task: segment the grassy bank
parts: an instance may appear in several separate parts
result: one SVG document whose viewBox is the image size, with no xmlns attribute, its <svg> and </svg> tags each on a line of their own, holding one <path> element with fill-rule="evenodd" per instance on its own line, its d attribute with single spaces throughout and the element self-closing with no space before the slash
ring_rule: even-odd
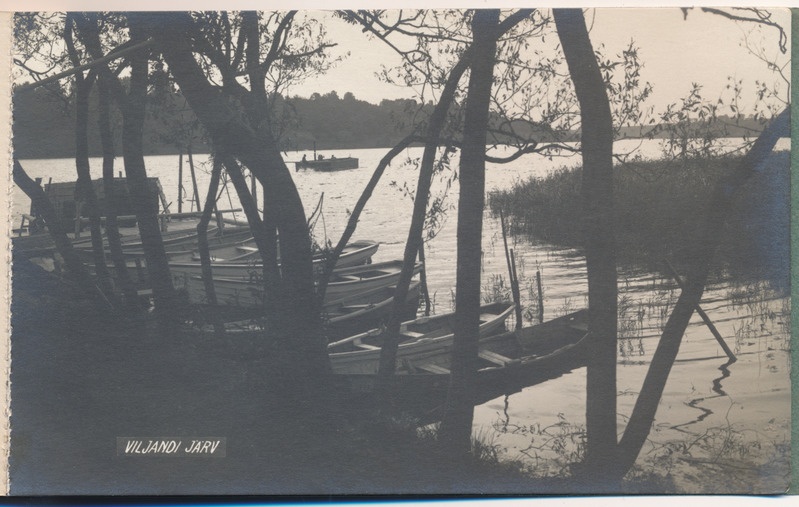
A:
<svg viewBox="0 0 799 507">
<path fill-rule="evenodd" d="M 709 159 L 693 159 L 681 161 L 647 161 L 615 166 L 614 186 L 616 237 L 620 262 L 650 269 L 658 269 L 664 258 L 680 263 L 686 248 L 692 241 L 702 241 L 701 231 L 714 187 L 740 161 L 739 156 Z M 776 280 L 788 274 L 788 235 L 790 165 L 787 152 L 773 155 L 758 174 L 748 182 L 736 199 L 736 211 L 729 217 L 718 266 L 740 276 L 765 276 Z M 511 190 L 489 194 L 489 207 L 495 215 L 502 209 L 509 220 L 511 232 L 518 235 L 526 235 L 535 240 L 563 246 L 581 247 L 581 168 L 560 170 L 542 179 L 532 179 L 518 183 Z"/>
</svg>

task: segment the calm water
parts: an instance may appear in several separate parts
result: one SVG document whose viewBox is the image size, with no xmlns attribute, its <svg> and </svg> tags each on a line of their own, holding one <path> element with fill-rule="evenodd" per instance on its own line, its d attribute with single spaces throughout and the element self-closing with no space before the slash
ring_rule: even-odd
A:
<svg viewBox="0 0 799 507">
<path fill-rule="evenodd" d="M 721 283 L 708 288 L 702 305 L 739 359 L 727 367 L 727 357 L 700 319 L 694 315 L 671 373 L 649 440 L 637 460 L 640 470 L 670 475 L 685 492 L 728 491 L 732 490 L 781 491 L 787 483 L 789 471 L 790 413 L 790 307 L 787 297 L 773 290 L 766 281 L 743 284 Z M 475 434 L 500 450 L 503 457 L 522 460 L 540 474 L 558 474 L 567 463 L 581 456 L 585 403 L 585 369 L 581 369 L 561 378 L 482 405 L 475 411 Z M 618 429 L 620 436 L 634 404 L 668 312 L 680 293 L 673 282 L 653 273 L 621 270 L 620 277 L 619 405 Z M 529 309 L 535 296 L 534 283 L 536 269 L 543 275 L 545 319 L 586 306 L 585 260 L 578 251 L 510 238 L 517 260 L 523 303 Z M 416 164 L 422 149 L 408 149 L 389 167 L 361 217 L 354 239 L 373 239 L 382 243 L 374 261 L 401 258 L 413 204 L 407 190 L 415 188 Z M 360 168 L 330 174 L 305 170 L 292 173 L 309 214 L 323 196 L 323 213 L 313 230 L 318 241 L 337 241 L 351 210 L 385 149 L 326 151 L 325 155 L 360 157 Z M 436 177 L 432 192 L 434 198 L 447 196 L 444 206 L 450 209 L 426 247 L 428 280 L 436 312 L 449 311 L 454 300 L 457 181 L 449 182 L 451 171 L 445 171 Z M 548 159 L 539 156 L 487 168 L 486 190 L 510 188 L 514 182 L 580 163 L 579 157 Z M 494 294 L 506 294 L 507 269 L 498 222 L 486 215 L 483 238 L 483 296 L 487 301 Z M 176 212 L 178 156 L 147 157 L 148 175 L 158 177 Z M 30 176 L 61 181 L 74 180 L 74 160 L 31 160 L 22 162 Z M 196 155 L 200 196 L 204 196 L 210 170 L 207 155 Z M 29 206 L 24 195 L 15 188 L 13 208 L 14 226 Z M 231 185 L 221 194 L 220 209 L 239 206 Z M 643 146 L 644 158 L 657 158 L 656 142 Z M 101 177 L 100 159 L 92 159 L 92 177 Z M 296 161 L 309 152 L 289 152 L 286 161 Z M 188 168 L 184 160 L 184 187 L 191 192 Z"/>
</svg>

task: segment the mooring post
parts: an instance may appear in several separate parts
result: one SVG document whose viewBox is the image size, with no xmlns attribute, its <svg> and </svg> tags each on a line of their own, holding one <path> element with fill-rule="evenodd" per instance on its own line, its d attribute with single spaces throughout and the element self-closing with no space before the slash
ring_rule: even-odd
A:
<svg viewBox="0 0 799 507">
<path fill-rule="evenodd" d="M 513 249 L 510 249 L 510 256 L 512 269 L 511 288 L 515 304 L 516 318 L 516 329 L 518 330 L 522 328 L 522 310 L 520 302 L 520 294 L 515 261 L 514 253 Z"/>
<path fill-rule="evenodd" d="M 544 319 L 544 314 L 543 293 L 542 289 L 541 272 L 539 268 L 536 272 L 536 280 L 538 296 L 538 317 L 539 323 L 543 323 Z"/>
<path fill-rule="evenodd" d="M 177 200 L 178 204 L 178 213 L 182 213 L 182 206 L 183 198 L 182 200 L 183 192 L 183 187 L 182 183 L 183 179 L 183 154 L 181 149 L 179 153 L 178 181 L 178 196 Z"/>
<path fill-rule="evenodd" d="M 515 260 L 513 256 L 513 251 L 508 249 L 507 236 L 503 211 L 500 210 L 501 229 L 507 265 L 508 266 L 509 278 L 513 298 L 516 309 L 516 329 L 520 329 L 522 326 L 522 313 L 519 290 L 518 289 L 518 280 L 516 279 Z"/>
<path fill-rule="evenodd" d="M 422 295 L 425 301 L 425 311 L 424 315 L 429 316 L 431 312 L 431 304 L 428 287 L 427 281 L 426 270 L 426 263 L 424 245 L 424 241 L 422 241 L 420 245 L 418 255 L 419 255 L 419 259 L 422 264 L 422 269 L 420 273 L 420 279 Z"/>
<path fill-rule="evenodd" d="M 729 358 L 731 362 L 737 361 L 737 358 L 727 344 L 717 329 L 703 309 L 702 309 L 698 303 L 694 308 Z M 665 264 L 668 270 L 682 291 L 684 288 L 684 282 L 674 267 L 667 258 L 665 260 Z"/>
<path fill-rule="evenodd" d="M 77 199 L 75 201 L 75 215 L 74 236 L 77 240 L 80 236 L 82 226 L 81 219 L 81 211 L 82 201 Z"/>
<path fill-rule="evenodd" d="M 202 211 L 199 195 L 197 183 L 193 161 L 193 157 L 192 153 L 191 144 L 188 144 L 187 151 L 188 159 L 192 181 L 194 193 L 194 199 L 196 203 L 197 210 Z M 192 210 L 194 209 L 192 206 Z"/>
</svg>

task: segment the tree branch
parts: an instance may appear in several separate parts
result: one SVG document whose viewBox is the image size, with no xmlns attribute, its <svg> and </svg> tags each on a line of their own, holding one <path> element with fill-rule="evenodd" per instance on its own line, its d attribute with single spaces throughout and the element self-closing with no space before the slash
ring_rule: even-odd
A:
<svg viewBox="0 0 799 507">
<path fill-rule="evenodd" d="M 735 10 L 754 13 L 755 17 L 751 17 L 736 15 L 718 8 L 712 7 L 701 7 L 702 12 L 718 15 L 732 20 L 744 22 L 752 22 L 776 28 L 779 32 L 779 44 L 780 50 L 784 55 L 787 51 L 787 36 L 784 29 L 777 23 L 771 20 L 771 14 L 755 8 L 735 8 Z"/>
<path fill-rule="evenodd" d="M 274 34 L 271 46 L 266 56 L 260 66 L 260 70 L 265 74 L 271 66 L 278 58 L 278 56 L 285 48 L 289 30 L 297 11 L 288 11 L 285 16 L 281 20 Z"/>
</svg>

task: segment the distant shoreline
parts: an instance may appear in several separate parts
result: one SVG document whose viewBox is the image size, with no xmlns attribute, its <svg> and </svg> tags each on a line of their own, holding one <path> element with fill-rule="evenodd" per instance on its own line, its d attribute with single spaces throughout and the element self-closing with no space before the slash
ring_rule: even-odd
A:
<svg viewBox="0 0 799 507">
<path fill-rule="evenodd" d="M 316 145 L 316 152 L 351 150 L 386 149 L 387 150 L 393 148 L 393 145 L 382 145 L 378 146 L 370 145 L 360 145 L 355 144 L 351 145 L 338 146 Z M 24 153 L 17 156 L 21 160 L 41 160 L 70 159 L 74 158 L 74 153 L 62 153 L 57 155 L 49 154 L 37 156 L 28 153 Z M 163 149 L 153 150 L 144 153 L 144 156 L 168 156 L 170 155 L 179 156 L 181 151 L 175 148 L 165 147 Z M 662 140 L 667 138 L 663 136 L 655 136 L 650 139 L 645 137 L 635 136 L 627 136 L 615 140 L 614 142 L 630 140 Z M 211 150 L 203 144 L 199 150 L 192 150 L 192 156 L 206 156 L 211 154 Z M 298 152 L 311 152 L 315 150 L 313 146 L 288 149 L 282 151 L 283 153 Z M 722 137 L 728 139 L 742 139 L 746 136 L 740 135 L 728 135 Z M 92 152 L 88 155 L 92 158 L 99 158 L 103 156 L 101 152 Z M 412 143 L 408 147 L 423 147 L 423 143 Z M 123 156 L 121 151 L 115 155 L 118 159 Z M 186 153 L 184 150 L 183 154 L 185 157 Z"/>
</svg>

